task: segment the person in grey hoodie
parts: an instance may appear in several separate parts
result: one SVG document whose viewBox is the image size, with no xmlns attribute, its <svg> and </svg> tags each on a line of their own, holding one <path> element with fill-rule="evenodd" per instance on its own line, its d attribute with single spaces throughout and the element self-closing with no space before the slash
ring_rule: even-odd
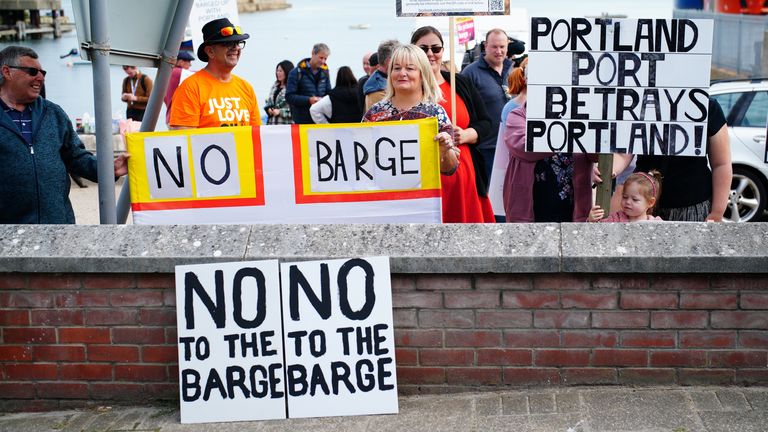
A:
<svg viewBox="0 0 768 432">
<path fill-rule="evenodd" d="M 97 182 L 97 165 L 95 156 L 85 149 L 63 109 L 40 96 L 46 72 L 42 69 L 36 51 L 20 46 L 8 46 L 0 52 L 0 164 L 3 168 L 0 172 L 0 224 L 75 224 L 74 212 L 69 199 L 70 183 L 68 172 Z M 114 163 L 115 177 L 127 174 L 127 154 L 117 156 Z"/>
</svg>

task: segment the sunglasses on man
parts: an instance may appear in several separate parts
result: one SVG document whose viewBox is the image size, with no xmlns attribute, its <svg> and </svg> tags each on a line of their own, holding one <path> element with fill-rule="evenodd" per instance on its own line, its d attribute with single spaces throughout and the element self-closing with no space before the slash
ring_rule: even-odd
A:
<svg viewBox="0 0 768 432">
<path fill-rule="evenodd" d="M 228 49 L 231 49 L 235 47 L 242 49 L 246 46 L 246 41 L 242 40 L 244 41 L 240 41 L 220 42 L 215 45 L 219 45 L 224 47 Z"/>
<path fill-rule="evenodd" d="M 29 76 L 34 77 L 35 77 L 40 73 L 45 77 L 47 73 L 47 71 L 33 67 L 7 65 L 9 68 L 16 69 L 26 72 Z"/>
</svg>

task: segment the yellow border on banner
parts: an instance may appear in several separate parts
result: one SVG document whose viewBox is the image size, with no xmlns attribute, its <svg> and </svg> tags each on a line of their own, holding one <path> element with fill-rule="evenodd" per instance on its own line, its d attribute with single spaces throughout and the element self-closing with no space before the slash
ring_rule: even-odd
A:
<svg viewBox="0 0 768 432">
<path fill-rule="evenodd" d="M 256 198 L 256 178 L 254 158 L 254 146 L 252 138 L 252 127 L 247 126 L 239 127 L 190 129 L 158 132 L 147 132 L 127 133 L 125 137 L 127 151 L 131 156 L 128 161 L 131 203 L 151 203 L 197 201 L 205 201 L 238 198 Z M 209 134 L 233 134 L 238 162 L 238 171 L 231 174 L 238 176 L 240 187 L 240 194 L 215 197 L 198 197 L 196 187 L 196 172 L 198 167 L 194 164 L 190 136 Z M 171 136 L 186 136 L 186 143 L 189 156 L 190 178 L 192 190 L 192 197 L 186 198 L 150 198 L 149 175 L 146 168 L 144 139 L 152 137 L 169 137 Z"/>
<path fill-rule="evenodd" d="M 301 153 L 303 186 L 304 194 L 308 196 L 369 194 L 373 191 L 347 191 L 315 192 L 311 190 L 310 160 L 309 155 L 308 130 L 313 129 L 356 128 L 365 128 L 373 126 L 380 127 L 414 125 L 419 125 L 419 138 L 422 176 L 420 189 L 406 189 L 410 190 L 432 190 L 441 188 L 438 145 L 434 138 L 438 132 L 438 125 L 436 117 L 414 120 L 391 121 L 370 123 L 353 123 L 300 125 L 299 130 Z M 400 192 L 404 189 L 382 189 L 374 192 Z"/>
</svg>

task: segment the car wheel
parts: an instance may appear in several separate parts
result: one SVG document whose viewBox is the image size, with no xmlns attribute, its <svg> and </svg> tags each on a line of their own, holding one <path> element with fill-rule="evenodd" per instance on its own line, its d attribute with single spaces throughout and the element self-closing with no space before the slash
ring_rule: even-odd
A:
<svg viewBox="0 0 768 432">
<path fill-rule="evenodd" d="M 742 167 L 734 167 L 730 193 L 727 207 L 724 216 L 724 221 L 735 222 L 745 222 L 756 221 L 760 219 L 766 207 L 766 202 L 768 199 L 762 180 L 758 174 L 750 169 Z"/>
</svg>

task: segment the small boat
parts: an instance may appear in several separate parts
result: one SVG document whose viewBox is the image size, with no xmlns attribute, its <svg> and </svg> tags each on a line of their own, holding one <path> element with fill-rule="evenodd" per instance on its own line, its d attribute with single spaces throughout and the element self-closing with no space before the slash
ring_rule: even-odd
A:
<svg viewBox="0 0 768 432">
<path fill-rule="evenodd" d="M 350 25 L 349 28 L 351 29 L 355 29 L 359 30 L 368 29 L 372 26 L 370 24 L 365 23 L 363 24 Z"/>
</svg>

